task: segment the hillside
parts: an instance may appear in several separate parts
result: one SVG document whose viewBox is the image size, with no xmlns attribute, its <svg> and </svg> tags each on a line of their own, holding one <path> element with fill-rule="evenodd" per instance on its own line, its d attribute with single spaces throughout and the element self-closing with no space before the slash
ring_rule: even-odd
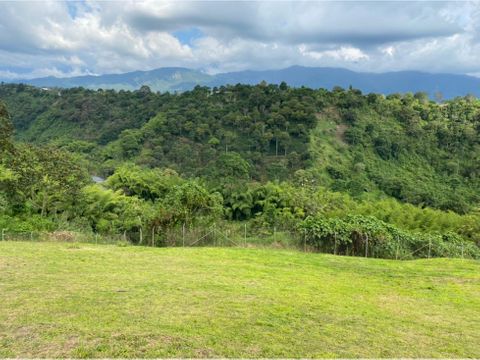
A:
<svg viewBox="0 0 480 360">
<path fill-rule="evenodd" d="M 191 90 L 198 85 L 211 87 L 237 83 L 255 85 L 263 81 L 274 84 L 284 82 L 293 87 L 307 87 L 315 89 L 321 88 L 332 89 L 336 86 L 347 88 L 351 86 L 364 92 L 372 92 L 385 94 L 415 92 L 426 92 L 432 98 L 449 99 L 459 96 L 473 95 L 480 96 L 480 79 L 472 76 L 453 74 L 437 74 L 414 71 L 405 71 L 381 73 L 363 73 L 340 68 L 330 68 L 293 66 L 286 69 L 254 71 L 248 70 L 210 75 L 202 71 L 184 68 L 161 68 L 148 71 L 138 71 L 120 74 L 108 74 L 96 76 L 82 76 L 66 78 L 47 77 L 20 81 L 24 83 L 40 87 L 58 87 L 62 88 L 81 87 L 93 89 L 137 90 L 143 85 L 148 85 L 153 91 L 184 91 Z"/>
<path fill-rule="evenodd" d="M 94 89 L 135 90 L 139 89 L 142 85 L 146 85 L 157 91 L 181 91 L 193 89 L 194 86 L 209 83 L 213 77 L 199 71 L 185 68 L 175 67 L 170 68 L 161 68 L 148 71 L 138 71 L 121 74 L 107 74 L 99 76 L 82 76 L 67 78 L 46 77 L 22 81 L 24 83 L 40 87 L 59 87 L 63 88 L 82 87 L 90 89 Z"/>
<path fill-rule="evenodd" d="M 480 101 L 473 97 L 460 98 L 440 104 L 431 101 L 422 93 L 384 96 L 376 94 L 363 95 L 359 90 L 291 88 L 283 84 L 238 85 L 216 88 L 199 87 L 180 94 L 154 93 L 146 86 L 137 91 L 89 90 L 78 88 L 62 90 L 44 90 L 24 85 L 1 85 L 0 93 L 0 120 L 0 228 L 21 232 L 71 230 L 83 233 L 127 238 L 133 243 L 169 246 L 178 242 L 178 234 L 193 233 L 197 238 L 213 232 L 217 235 L 240 234 L 242 243 L 248 235 L 266 244 L 280 244 L 336 254 L 398 259 L 441 257 L 480 258 L 480 184 L 479 137 Z M 92 184 L 92 174 L 106 178 L 105 182 Z M 212 235 L 207 235 L 210 243 L 218 241 Z"/>
<path fill-rule="evenodd" d="M 480 315 L 480 270 L 478 262 L 446 259 L 405 262 L 351 258 L 270 250 L 203 248 L 159 249 L 82 244 L 0 242 L 0 257 L 2 305 L 0 309 L 0 357 L 53 357 L 72 358 L 141 357 L 204 358 L 223 357 L 246 358 L 292 357 L 431 358 L 475 358 L 480 356 L 480 326 L 476 320 Z"/>
<path fill-rule="evenodd" d="M 305 175 L 317 184 L 356 196 L 381 193 L 409 203 L 466 213 L 478 206 L 480 185 L 479 138 L 480 101 L 470 97 L 441 104 L 429 102 L 422 93 L 404 96 L 392 95 L 385 98 L 376 94 L 363 95 L 357 90 L 337 90 L 330 92 L 324 90 L 298 89 L 272 85 L 222 87 L 216 92 L 201 87 L 178 95 L 158 94 L 145 89 L 133 92 L 96 91 L 79 89 L 48 91 L 21 85 L 2 85 L 0 89 L 0 99 L 6 102 L 19 139 L 39 144 L 51 143 L 81 154 L 88 159 L 93 170 L 106 177 L 127 160 L 143 166 L 171 168 L 183 175 L 220 179 L 235 173 L 237 177 L 262 181 L 292 179 L 298 170 L 308 170 Z"/>
</svg>

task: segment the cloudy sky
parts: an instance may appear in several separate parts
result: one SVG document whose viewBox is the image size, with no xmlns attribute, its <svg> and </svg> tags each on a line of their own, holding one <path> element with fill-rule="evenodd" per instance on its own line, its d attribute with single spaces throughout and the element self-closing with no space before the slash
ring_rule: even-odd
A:
<svg viewBox="0 0 480 360">
<path fill-rule="evenodd" d="M 345 67 L 353 70 L 378 72 L 402 70 L 420 70 L 432 72 L 466 73 L 480 76 L 480 2 L 310 2 L 266 1 L 262 2 L 146 1 L 101 2 L 87 0 L 78 2 L 54 1 L 31 2 L 25 1 L 0 2 L 0 79 L 30 78 L 50 75 L 61 76 L 114 73 L 170 66 L 180 66 L 201 69 L 211 73 L 249 69 L 265 69 L 282 68 L 292 65 Z"/>
</svg>

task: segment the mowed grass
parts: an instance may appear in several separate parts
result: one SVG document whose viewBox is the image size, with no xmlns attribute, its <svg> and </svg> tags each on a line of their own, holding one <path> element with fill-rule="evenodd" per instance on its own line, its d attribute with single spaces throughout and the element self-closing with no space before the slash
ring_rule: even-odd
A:
<svg viewBox="0 0 480 360">
<path fill-rule="evenodd" d="M 443 259 L 400 261 L 355 258 L 267 249 L 213 248 L 149 248 L 83 244 L 0 242 L 0 357 L 328 357 L 480 357 L 480 264 L 474 261 Z"/>
</svg>

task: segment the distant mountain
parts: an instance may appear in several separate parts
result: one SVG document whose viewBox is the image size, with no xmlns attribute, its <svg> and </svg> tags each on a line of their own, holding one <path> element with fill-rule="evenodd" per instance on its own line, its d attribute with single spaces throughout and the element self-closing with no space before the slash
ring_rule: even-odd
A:
<svg viewBox="0 0 480 360">
<path fill-rule="evenodd" d="M 97 89 L 134 90 L 138 89 L 143 85 L 148 85 L 152 90 L 159 91 L 184 91 L 193 88 L 195 85 L 207 83 L 212 80 L 212 77 L 199 71 L 185 68 L 175 67 L 161 68 L 148 71 L 138 71 L 119 74 L 109 74 L 97 76 L 82 76 L 66 78 L 48 77 L 40 78 L 29 80 L 23 80 L 20 82 L 40 87 L 60 87 L 62 88 L 81 87 L 92 89 Z"/>
<path fill-rule="evenodd" d="M 264 80 L 268 83 L 279 83 L 284 81 L 291 86 L 296 87 L 306 86 L 312 88 L 322 88 L 331 89 L 336 86 L 347 88 L 351 86 L 365 93 L 371 92 L 384 94 L 414 92 L 423 91 L 433 97 L 435 93 L 440 92 L 444 98 L 450 98 L 472 94 L 480 98 L 480 78 L 465 75 L 428 73 L 415 71 L 407 71 L 380 73 L 361 73 L 339 68 L 315 68 L 295 66 L 284 69 L 261 71 L 245 71 L 220 74 L 216 75 L 212 83 L 214 85 L 242 83 L 251 84 L 256 84 Z"/>
<path fill-rule="evenodd" d="M 153 91 L 183 91 L 192 89 L 195 85 L 216 86 L 241 83 L 246 84 L 256 84 L 262 81 L 278 84 L 284 81 L 291 86 L 297 87 L 304 86 L 312 88 L 325 88 L 330 89 L 337 85 L 345 88 L 352 86 L 366 93 L 373 92 L 386 94 L 425 91 L 432 97 L 439 91 L 445 99 L 472 94 L 480 98 L 480 78 L 465 75 L 428 73 L 415 71 L 406 71 L 382 73 L 362 73 L 339 68 L 330 68 L 293 66 L 288 68 L 277 70 L 251 71 L 251 70 L 210 75 L 198 70 L 177 67 L 161 68 L 149 71 L 138 71 L 121 74 L 112 74 L 96 76 L 83 76 L 67 78 L 46 77 L 29 80 L 24 80 L 20 82 L 40 87 L 60 87 L 64 88 L 75 87 L 114 89 L 134 90 L 143 85 L 148 85 Z"/>
</svg>

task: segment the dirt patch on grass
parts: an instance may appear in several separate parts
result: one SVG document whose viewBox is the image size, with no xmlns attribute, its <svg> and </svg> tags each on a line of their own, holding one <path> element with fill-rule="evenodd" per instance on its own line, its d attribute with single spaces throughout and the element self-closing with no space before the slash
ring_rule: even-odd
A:
<svg viewBox="0 0 480 360">
<path fill-rule="evenodd" d="M 15 340 L 26 341 L 31 342 L 29 341 L 34 341 L 40 338 L 40 333 L 41 335 L 42 331 L 48 330 L 49 326 L 40 326 L 40 327 L 31 325 L 33 326 L 22 326 L 15 329 L 11 329 L 9 332 L 11 337 Z"/>
<path fill-rule="evenodd" d="M 69 336 L 66 340 L 57 342 L 45 342 L 40 346 L 36 349 L 32 355 L 36 357 L 47 358 L 58 358 L 67 357 L 71 356 L 73 350 L 78 347 L 78 345 L 80 342 L 80 338 L 77 336 Z"/>
<path fill-rule="evenodd" d="M 85 339 L 76 342 L 75 347 L 69 353 L 64 355 L 82 358 L 95 358 L 108 356 L 111 357 L 135 357 L 139 358 L 146 357 L 156 357 L 174 352 L 180 349 L 187 349 L 192 347 L 191 343 L 186 339 L 172 336 L 157 334 L 114 334 L 110 336 L 106 334 L 101 338 L 95 338 Z M 210 353 L 206 356 L 199 355 L 194 357 L 211 357 Z"/>
<path fill-rule="evenodd" d="M 215 353 L 213 350 L 209 349 L 197 349 L 195 350 L 194 351 L 194 357 L 199 358 L 210 358 L 215 357 Z"/>
<path fill-rule="evenodd" d="M 76 235 L 74 232 L 66 231 L 54 231 L 56 232 L 49 233 L 48 232 L 47 237 L 49 241 L 70 242 L 74 242 L 76 239 Z"/>
<path fill-rule="evenodd" d="M 73 335 L 64 340 L 58 339 L 49 339 L 51 334 L 56 331 L 56 326 L 52 325 L 44 324 L 42 325 L 13 327 L 9 327 L 0 332 L 0 339 L 4 340 L 6 344 L 12 344 L 12 348 L 8 349 L 15 357 L 64 357 L 70 355 L 72 350 L 78 346 L 79 338 Z"/>
<path fill-rule="evenodd" d="M 14 266 L 13 261 L 8 262 L 8 261 L 9 260 L 0 258 L 0 272 L 4 273 L 3 272 L 8 269 L 11 270 L 15 267 Z"/>
</svg>

